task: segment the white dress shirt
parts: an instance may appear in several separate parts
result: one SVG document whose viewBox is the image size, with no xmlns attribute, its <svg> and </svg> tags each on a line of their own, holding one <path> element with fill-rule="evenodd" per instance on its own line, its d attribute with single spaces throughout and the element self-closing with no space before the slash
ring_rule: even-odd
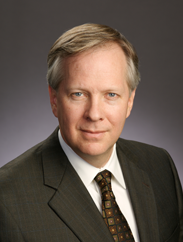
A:
<svg viewBox="0 0 183 242">
<path fill-rule="evenodd" d="M 100 212 L 102 213 L 102 206 L 101 193 L 100 189 L 98 185 L 94 179 L 97 174 L 102 171 L 106 169 L 112 173 L 111 183 L 112 189 L 119 207 L 126 219 L 127 220 L 133 234 L 135 242 L 140 242 L 137 226 L 135 218 L 128 191 L 126 187 L 123 175 L 118 159 L 116 152 L 116 143 L 113 148 L 113 151 L 109 160 L 105 166 L 100 168 L 96 168 L 84 160 L 79 156 L 67 145 L 63 139 L 59 129 L 58 135 L 61 146 L 65 153 L 68 159 L 78 174 L 86 188 L 90 194 Z"/>
</svg>

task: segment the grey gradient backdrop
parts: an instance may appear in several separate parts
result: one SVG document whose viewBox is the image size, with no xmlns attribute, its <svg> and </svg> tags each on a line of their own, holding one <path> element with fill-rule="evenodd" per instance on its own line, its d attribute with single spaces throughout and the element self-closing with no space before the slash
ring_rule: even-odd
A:
<svg viewBox="0 0 183 242">
<path fill-rule="evenodd" d="M 167 149 L 173 158 L 183 185 L 183 164 L 182 160 L 183 154 L 182 134 L 183 128 L 183 99 L 182 95 L 183 83 L 182 77 L 183 65 L 183 1 L 171 0 L 152 1 L 148 0 L 77 0 L 40 0 L 36 1 L 20 0 L 7 0 L 1 2 L 0 10 L 1 38 L 0 66 L 1 70 L 0 93 L 0 113 L 1 117 L 0 134 L 0 166 L 6 163 L 45 138 L 57 127 L 57 120 L 53 117 L 49 103 L 46 80 L 46 62 L 47 54 L 54 41 L 65 31 L 74 26 L 88 22 L 105 24 L 117 29 L 125 35 L 134 45 L 140 60 L 141 83 L 138 88 L 132 113 L 126 122 L 122 137 L 147 143 Z"/>
</svg>

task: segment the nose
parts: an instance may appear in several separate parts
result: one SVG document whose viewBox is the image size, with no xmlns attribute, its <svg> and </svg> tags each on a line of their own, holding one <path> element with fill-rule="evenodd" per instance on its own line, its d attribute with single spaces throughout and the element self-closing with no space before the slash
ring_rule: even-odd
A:
<svg viewBox="0 0 183 242">
<path fill-rule="evenodd" d="M 85 118 L 91 121 L 95 122 L 101 120 L 105 119 L 104 118 L 104 111 L 102 105 L 102 101 L 97 97 L 91 97 L 88 101 L 86 107 L 84 117 L 85 115 Z"/>
</svg>

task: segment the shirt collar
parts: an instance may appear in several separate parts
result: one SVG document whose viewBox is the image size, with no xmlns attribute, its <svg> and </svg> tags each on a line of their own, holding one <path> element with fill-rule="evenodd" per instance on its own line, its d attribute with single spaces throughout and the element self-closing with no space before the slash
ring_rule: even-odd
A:
<svg viewBox="0 0 183 242">
<path fill-rule="evenodd" d="M 125 189 L 126 189 L 126 187 L 124 179 L 122 172 L 117 155 L 116 150 L 116 144 L 114 145 L 113 150 L 113 151 L 109 160 L 105 166 L 101 168 L 97 168 L 93 166 L 84 160 L 73 151 L 70 146 L 67 145 L 63 139 L 60 130 L 58 132 L 58 136 L 60 144 L 66 155 L 68 159 L 76 171 L 86 187 L 88 187 L 92 182 L 96 175 L 100 172 L 106 169 L 110 171 L 113 175 L 117 182 Z"/>
</svg>

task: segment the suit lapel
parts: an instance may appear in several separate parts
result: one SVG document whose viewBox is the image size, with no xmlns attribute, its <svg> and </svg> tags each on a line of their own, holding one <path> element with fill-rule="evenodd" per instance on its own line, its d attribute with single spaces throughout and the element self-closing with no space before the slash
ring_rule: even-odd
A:
<svg viewBox="0 0 183 242">
<path fill-rule="evenodd" d="M 139 234 L 141 242 L 155 242 L 153 241 L 159 242 L 159 237 L 158 222 L 157 215 L 156 204 L 152 187 L 149 179 L 147 174 L 142 170 L 134 163 L 138 162 L 138 158 L 128 151 L 128 147 L 121 147 L 117 144 L 117 153 L 122 169 L 126 185 L 129 192 L 134 212 L 137 224 Z"/>
<path fill-rule="evenodd" d="M 112 242 L 113 239 L 106 225 L 105 224 L 101 215 L 84 185 L 67 158 L 60 146 L 57 136 L 55 138 L 49 139 L 42 153 L 43 160 L 44 180 L 46 185 L 53 188 L 56 191 L 53 197 L 49 200 L 49 205 L 52 209 L 60 218 L 73 232 L 77 236 L 79 240 L 83 241 Z"/>
</svg>

